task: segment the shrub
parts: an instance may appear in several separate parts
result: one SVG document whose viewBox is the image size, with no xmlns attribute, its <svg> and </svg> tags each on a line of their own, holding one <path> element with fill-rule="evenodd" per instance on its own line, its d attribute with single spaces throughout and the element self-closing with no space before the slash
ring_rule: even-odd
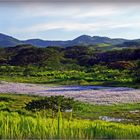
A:
<svg viewBox="0 0 140 140">
<path fill-rule="evenodd" d="M 27 104 L 26 103 L 25 109 L 33 111 L 41 110 L 46 109 L 50 109 L 54 112 L 58 112 L 59 108 L 63 113 L 63 111 L 70 110 L 73 108 L 74 103 L 74 99 L 72 98 L 66 98 L 63 96 L 52 96 L 50 97 L 46 97 L 43 99 L 38 100 L 34 100 L 32 101 Z"/>
</svg>

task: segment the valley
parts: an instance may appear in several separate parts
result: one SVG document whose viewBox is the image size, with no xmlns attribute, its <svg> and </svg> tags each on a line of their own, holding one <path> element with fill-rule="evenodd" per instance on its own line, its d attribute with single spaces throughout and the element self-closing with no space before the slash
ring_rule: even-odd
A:
<svg viewBox="0 0 140 140">
<path fill-rule="evenodd" d="M 140 31 L 140 2 L 136 0 L 58 0 L 0 0 L 0 140 L 79 140 L 140 140 Z"/>
<path fill-rule="evenodd" d="M 7 43 L 0 47 L 0 125 L 0 138 L 5 139 L 41 139 L 91 139 L 124 139 L 128 138 L 135 139 L 140 139 L 139 129 L 140 131 L 140 47 L 139 40 L 135 40 L 113 39 L 115 40 L 105 37 L 92 37 L 84 35 L 77 38 L 72 41 L 68 41 L 67 43 L 72 43 L 67 46 L 64 42 L 50 42 L 49 46 L 40 46 L 41 40 L 28 40 L 28 44 L 22 44 L 20 41 L 10 37 L 10 42 L 12 39 L 13 47 L 8 40 L 10 36 L 4 36 L 1 40 L 6 39 Z M 46 41 L 43 41 L 44 45 L 46 45 Z M 34 44 L 30 43 L 33 41 Z"/>
</svg>

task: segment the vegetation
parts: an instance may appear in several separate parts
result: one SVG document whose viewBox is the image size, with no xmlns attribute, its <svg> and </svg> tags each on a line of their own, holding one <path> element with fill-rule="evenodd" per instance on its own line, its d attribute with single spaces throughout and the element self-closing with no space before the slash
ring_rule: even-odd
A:
<svg viewBox="0 0 140 140">
<path fill-rule="evenodd" d="M 93 46 L 86 46 L 88 47 L 82 46 L 76 46 L 64 48 L 62 47 L 55 47 L 39 48 L 29 45 L 18 45 L 20 46 L 5 48 L 1 48 L 0 51 L 1 56 L 0 59 L 1 64 L 10 65 L 18 65 L 23 66 L 30 65 L 41 66 L 45 66 L 53 68 L 56 68 L 56 65 L 61 67 L 65 65 L 67 66 L 69 64 L 73 65 L 88 66 L 92 66 L 95 64 L 103 64 L 105 65 L 111 62 L 122 61 L 127 61 L 136 60 L 140 59 L 140 49 L 138 48 L 131 48 L 127 49 L 117 50 L 106 51 L 98 50 Z"/>
<path fill-rule="evenodd" d="M 1 139 L 27 139 L 31 138 L 33 139 L 37 138 L 52 139 L 91 139 L 95 138 L 118 139 L 122 138 L 127 139 L 140 139 L 140 127 L 137 121 L 131 122 L 128 121 L 129 124 L 124 124 L 112 122 L 107 122 L 99 120 L 99 116 L 103 116 L 104 115 L 109 116 L 109 115 L 118 117 L 122 117 L 121 114 L 125 114 L 129 113 L 129 117 L 133 118 L 137 114 L 130 114 L 130 111 L 135 110 L 140 108 L 140 104 L 128 104 L 122 105 L 102 106 L 97 105 L 85 104 L 81 102 L 75 102 L 72 114 L 69 112 L 58 112 L 54 118 L 53 118 L 49 109 L 37 110 L 34 112 L 25 109 L 26 105 L 30 104 L 31 102 L 43 100 L 47 98 L 35 96 L 19 95 L 5 94 L 1 94 L 0 97 L 0 136 Z M 57 98 L 52 98 L 54 99 L 53 102 Z M 121 123 L 126 123 L 125 121 Z M 136 125 L 131 124 L 133 123 Z M 128 115 L 123 115 L 126 116 Z"/>
<path fill-rule="evenodd" d="M 57 84 L 65 84 L 70 85 L 74 84 L 79 85 L 96 85 L 94 84 L 103 85 L 112 85 L 133 86 L 139 88 L 139 84 L 140 58 L 140 48 L 132 48 L 120 50 L 104 51 L 100 50 L 96 50 L 95 47 L 91 46 L 86 47 L 82 46 L 76 46 L 64 48 L 62 47 L 55 47 L 39 48 L 29 45 L 19 45 L 19 46 L 7 48 L 0 48 L 0 80 L 12 81 L 21 82 L 42 83 Z"/>
<path fill-rule="evenodd" d="M 110 139 L 123 138 L 136 139 L 140 138 L 140 126 L 128 125 L 119 124 L 115 123 L 109 123 L 101 121 L 94 121 L 94 122 L 86 120 L 73 120 L 61 119 L 58 124 L 58 119 L 54 119 L 54 120 L 48 118 L 44 118 L 39 115 L 35 117 L 26 116 L 20 115 L 16 113 L 12 113 L 10 114 L 5 112 L 1 112 L 0 115 L 0 123 L 2 124 L 0 127 L 0 136 L 2 139 L 6 139 L 10 138 L 15 139 L 35 139 L 39 138 L 44 139 L 50 138 L 49 139 L 83 139 L 104 138 Z"/>
<path fill-rule="evenodd" d="M 73 109 L 74 101 L 74 99 L 72 98 L 66 98 L 63 96 L 53 96 L 49 97 L 45 97 L 45 99 L 35 100 L 26 104 L 26 108 L 25 106 L 26 109 L 32 111 L 30 110 L 34 111 L 46 109 L 51 110 L 54 115 L 54 112 L 58 112 L 60 110 L 62 112 L 64 112 L 68 110 L 68 111 Z"/>
<path fill-rule="evenodd" d="M 56 97 L 43 97 L 22 95 L 0 94 L 0 138 L 5 139 L 13 138 L 14 139 L 46 138 L 51 139 L 83 139 L 104 138 L 108 139 L 127 138 L 140 139 L 140 118 L 139 120 L 140 113 L 139 109 L 140 105 L 139 103 L 134 104 L 104 105 L 94 105 L 77 101 L 70 98 L 66 98 L 62 96 Z M 140 88 L 140 51 L 139 47 L 132 48 L 131 43 L 127 44 L 130 48 L 114 50 L 115 49 L 107 50 L 107 45 L 103 44 L 99 46 L 76 46 L 64 48 L 62 47 L 55 47 L 39 48 L 29 45 L 20 45 L 15 47 L 5 48 L 0 48 L 0 81 L 24 82 L 46 84 L 81 85 L 100 85 L 123 86 Z M 117 119 L 121 119 L 121 123 L 99 121 L 99 118 L 105 116 Z"/>
<path fill-rule="evenodd" d="M 94 66 L 87 68 L 80 67 L 79 70 L 67 70 L 54 70 L 50 69 L 47 67 L 40 67 L 30 66 L 26 67 L 20 66 L 0 66 L 0 80 L 9 81 L 20 82 L 49 84 L 53 84 L 70 85 L 102 85 L 121 86 L 119 85 L 126 86 L 135 87 L 139 88 L 139 69 L 137 70 L 123 69 L 112 69 L 106 66 L 98 65 L 94 65 Z"/>
<path fill-rule="evenodd" d="M 139 103 L 131 104 L 127 104 L 111 105 L 107 106 L 103 105 L 95 105 L 81 102 L 77 101 L 72 102 L 72 104 L 66 104 L 73 108 L 73 113 L 72 111 L 73 118 L 79 119 L 83 119 L 98 120 L 100 116 L 107 116 L 111 117 L 120 118 L 126 119 L 125 121 L 122 121 L 122 123 L 127 123 L 140 124 L 140 121 L 137 121 L 140 114 L 140 112 L 134 113 L 134 114 L 129 112 L 132 111 L 139 110 L 140 106 L 140 104 Z M 38 104 L 42 100 L 44 101 L 50 98 L 35 96 L 24 95 L 0 94 L 0 111 L 9 111 L 7 112 L 12 113 L 16 112 L 19 114 L 28 116 L 32 116 L 34 117 L 35 112 L 39 113 L 42 116 L 49 117 L 53 118 L 51 109 L 42 107 L 41 109 L 36 109 L 35 111 L 34 107 L 30 108 L 31 103 L 35 103 L 36 100 Z M 61 113 L 67 118 L 67 114 L 65 114 L 65 111 Z M 56 101 L 56 97 L 55 96 L 53 101 Z M 128 119 L 130 119 L 131 117 L 132 121 L 128 120 L 127 122 L 127 118 Z M 64 106 L 65 104 L 65 103 L 61 105 Z M 58 112 L 58 110 L 54 111 L 57 112 Z M 66 100 L 67 102 L 67 98 L 65 98 Z M 44 112 L 45 110 L 45 114 Z"/>
</svg>

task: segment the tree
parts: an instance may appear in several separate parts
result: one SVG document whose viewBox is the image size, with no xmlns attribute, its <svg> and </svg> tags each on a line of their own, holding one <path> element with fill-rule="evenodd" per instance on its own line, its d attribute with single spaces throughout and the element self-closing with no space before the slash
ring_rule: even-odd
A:
<svg viewBox="0 0 140 140">
<path fill-rule="evenodd" d="M 58 112 L 60 108 L 61 113 L 62 112 L 64 112 L 68 110 L 72 110 L 73 108 L 74 103 L 75 103 L 74 99 L 69 97 L 70 98 L 66 98 L 63 96 L 52 96 L 50 97 L 46 97 L 43 99 L 38 100 L 34 100 L 30 102 L 27 105 L 26 103 L 25 109 L 33 111 L 45 110 L 48 109 L 52 110 L 52 117 L 54 117 L 54 113 Z"/>
</svg>

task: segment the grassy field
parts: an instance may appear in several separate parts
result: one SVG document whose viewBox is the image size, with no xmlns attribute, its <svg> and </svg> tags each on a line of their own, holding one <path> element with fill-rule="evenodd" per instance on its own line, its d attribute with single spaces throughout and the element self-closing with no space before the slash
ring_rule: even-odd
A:
<svg viewBox="0 0 140 140">
<path fill-rule="evenodd" d="M 102 121 L 79 120 L 75 119 L 71 120 L 63 119 L 62 117 L 58 116 L 57 118 L 53 119 L 41 117 L 40 115 L 36 115 L 35 117 L 27 116 L 20 115 L 16 113 L 12 113 L 2 112 L 0 114 L 0 138 L 5 139 L 11 138 L 14 139 L 43 139 L 48 139 L 46 138 L 53 139 L 84 139 L 103 138 L 110 139 L 123 138 L 136 139 L 140 138 L 140 126 L 128 125 L 119 124 L 115 123 L 110 123 Z"/>
<path fill-rule="evenodd" d="M 77 119 L 85 119 L 94 120 L 98 120 L 100 116 L 107 116 L 117 118 L 121 118 L 126 119 L 125 121 L 122 121 L 122 123 L 127 123 L 140 124 L 140 121 L 136 121 L 139 119 L 140 113 L 140 112 L 135 113 L 131 113 L 131 111 L 139 110 L 140 106 L 140 103 L 130 104 L 109 105 L 95 105 L 76 101 L 74 105 L 73 113 L 73 117 Z M 24 108 L 26 104 L 33 100 L 43 99 L 44 97 L 35 96 L 23 95 L 5 94 L 0 94 L 0 111 L 8 111 L 9 113 L 12 112 L 16 112 L 22 115 L 26 115 L 35 116 L 33 115 L 35 114 L 30 111 L 28 111 Z M 51 112 L 48 110 L 45 111 L 45 116 L 50 117 L 51 117 Z M 44 115 L 44 111 L 40 111 L 39 114 Z M 67 117 L 67 114 L 63 113 L 65 114 L 62 115 Z M 129 118 L 130 119 L 132 120 L 130 122 Z"/>
<path fill-rule="evenodd" d="M 124 86 L 129 87 L 140 88 L 140 86 L 139 82 L 135 81 L 138 76 L 134 76 L 136 75 L 133 71 L 127 70 L 111 69 L 104 66 L 96 65 L 96 66 L 89 68 L 82 68 L 78 70 L 64 70 L 66 69 L 60 70 L 50 70 L 47 68 L 40 67 L 42 68 L 34 67 L 30 67 L 10 66 L 0 66 L 0 81 L 20 82 L 27 83 L 47 84 L 66 85 L 95 85 L 114 86 Z"/>
<path fill-rule="evenodd" d="M 50 110 L 45 110 L 34 112 L 25 109 L 25 105 L 33 100 L 43 99 L 44 97 L 24 95 L 4 94 L 0 94 L 0 139 L 30 139 L 41 138 L 48 139 L 46 138 L 53 139 L 91 139 L 95 138 L 118 139 L 122 138 L 123 139 L 140 139 L 140 122 L 138 121 L 140 114 L 140 112 L 134 113 L 134 114 L 129 112 L 132 111 L 139 110 L 140 107 L 140 103 L 134 104 L 111 105 L 109 106 L 87 104 L 80 102 L 76 101 L 74 105 L 73 111 L 72 113 L 68 112 L 62 112 L 64 113 L 58 112 L 55 117 L 56 118 L 52 118 Z M 101 116 L 107 116 L 117 118 L 127 119 L 119 123 L 114 122 L 106 122 L 98 119 Z"/>
<path fill-rule="evenodd" d="M 139 83 L 129 82 L 123 82 L 107 81 L 93 81 L 95 80 L 91 81 L 90 80 L 88 81 L 80 79 L 82 80 L 80 80 L 76 79 L 78 80 L 64 79 L 59 79 L 49 78 L 45 76 L 41 77 L 27 76 L 28 77 L 24 76 L 0 76 L 0 81 L 14 82 L 25 83 L 43 84 L 46 84 L 50 86 L 51 85 L 80 85 L 87 86 L 85 85 L 104 86 L 121 87 L 128 87 L 133 88 L 140 89 L 140 85 Z"/>
</svg>

